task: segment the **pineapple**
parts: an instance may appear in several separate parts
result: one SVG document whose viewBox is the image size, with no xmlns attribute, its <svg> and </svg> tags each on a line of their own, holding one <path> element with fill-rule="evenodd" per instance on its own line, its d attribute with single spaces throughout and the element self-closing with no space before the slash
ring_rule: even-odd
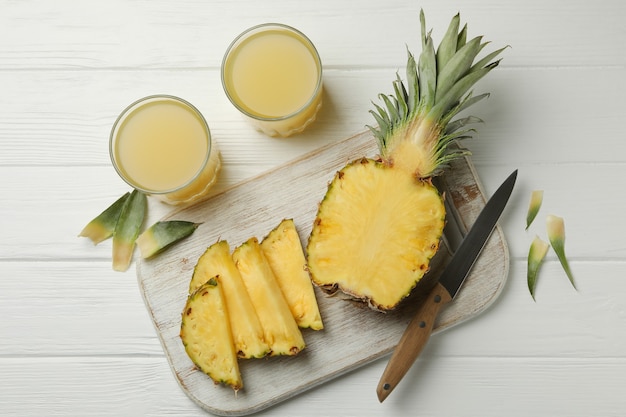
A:
<svg viewBox="0 0 626 417">
<path fill-rule="evenodd" d="M 370 112 L 378 124 L 377 128 L 369 127 L 378 143 L 380 155 L 377 159 L 362 158 L 349 163 L 335 175 L 318 209 L 307 246 L 308 264 L 313 282 L 329 292 L 340 290 L 355 298 L 363 300 L 377 310 L 391 310 L 407 297 L 430 268 L 432 258 L 438 250 L 445 222 L 444 200 L 432 182 L 433 177 L 442 173 L 451 160 L 465 155 L 466 151 L 447 147 L 451 142 L 468 137 L 472 130 L 464 126 L 480 121 L 477 117 L 468 116 L 452 120 L 458 113 L 488 95 L 473 96 L 470 90 L 475 83 L 498 65 L 499 60 L 492 61 L 504 48 L 489 54 L 473 63 L 486 44 L 480 36 L 467 41 L 467 25 L 460 30 L 460 15 L 454 16 L 436 52 L 430 33 L 426 33 L 423 10 L 420 14 L 422 52 L 417 62 L 409 51 L 405 84 L 398 75 L 393 84 L 394 94 L 380 95 L 383 105 Z"/>
<path fill-rule="evenodd" d="M 273 272 L 292 313 L 299 327 L 317 330 L 323 329 L 323 324 L 315 294 L 306 265 L 306 261 L 298 233 L 295 226 L 293 219 L 285 219 L 266 236 L 261 243 L 261 248 Z"/>
<path fill-rule="evenodd" d="M 211 277 L 219 275 L 229 316 L 233 337 L 233 341 L 238 357 L 243 358 L 260 358 L 269 353 L 270 349 L 264 338 L 264 332 L 254 307 L 238 270 L 231 256 L 228 241 L 220 240 L 209 247 L 199 259 L 195 267 L 190 284 L 190 292 L 194 291 Z"/>
<path fill-rule="evenodd" d="M 304 339 L 275 278 L 270 266 L 263 253 L 257 238 L 252 237 L 234 250 L 232 257 L 241 275 L 264 330 L 265 340 L 269 344 L 272 356 L 281 355 L 295 355 L 305 348 Z"/>
<path fill-rule="evenodd" d="M 180 336 L 188 356 L 198 368 L 209 376 L 216 384 L 223 383 L 230 386 L 236 391 L 242 388 L 243 384 L 238 364 L 238 360 L 232 340 L 232 333 L 219 277 L 213 277 L 203 284 L 189 296 L 182 314 Z"/>
</svg>

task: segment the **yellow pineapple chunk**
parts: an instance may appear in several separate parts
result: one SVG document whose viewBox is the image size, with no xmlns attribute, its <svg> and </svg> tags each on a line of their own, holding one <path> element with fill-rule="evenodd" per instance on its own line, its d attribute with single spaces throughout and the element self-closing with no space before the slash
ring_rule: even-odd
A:
<svg viewBox="0 0 626 417">
<path fill-rule="evenodd" d="M 239 272 L 232 259 L 228 242 L 223 240 L 215 243 L 208 248 L 198 260 L 190 284 L 190 293 L 212 277 L 218 275 L 222 286 L 226 304 L 229 314 L 235 348 L 238 356 L 242 358 L 257 358 L 262 357 L 269 353 L 270 349 L 264 338 L 263 329 Z"/>
<path fill-rule="evenodd" d="M 300 352 L 306 346 L 303 337 L 276 280 L 269 264 L 264 256 L 257 238 L 253 237 L 236 248 L 233 253 L 233 259 L 241 275 L 264 330 L 265 339 L 271 347 L 271 356 L 280 355 L 294 355 Z"/>
<path fill-rule="evenodd" d="M 323 329 L 323 324 L 312 283 L 306 266 L 306 262 L 300 239 L 294 223 L 292 219 L 285 219 L 261 241 L 262 251 L 269 263 L 282 292 L 299 327 L 317 330 Z"/>
<path fill-rule="evenodd" d="M 237 356 L 232 340 L 232 334 L 226 306 L 218 276 L 212 277 L 189 296 L 183 311 L 180 335 L 183 344 L 188 355 L 194 364 L 217 384 L 222 383 L 232 387 L 236 392 L 243 387 Z"/>
</svg>

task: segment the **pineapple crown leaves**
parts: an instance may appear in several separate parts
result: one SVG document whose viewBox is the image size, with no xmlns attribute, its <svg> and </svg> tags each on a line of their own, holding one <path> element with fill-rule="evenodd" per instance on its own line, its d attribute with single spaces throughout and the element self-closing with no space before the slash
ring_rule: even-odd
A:
<svg viewBox="0 0 626 417">
<path fill-rule="evenodd" d="M 471 116 L 451 121 L 458 113 L 488 96 L 488 93 L 474 96 L 470 90 L 472 86 L 498 65 L 501 60 L 494 60 L 506 47 L 493 51 L 474 63 L 478 55 L 490 42 L 483 42 L 481 35 L 467 41 L 467 24 L 460 29 L 460 14 L 453 17 L 443 38 L 436 50 L 430 32 L 426 32 L 425 18 L 423 9 L 420 13 L 422 51 L 417 61 L 407 47 L 406 85 L 398 73 L 393 83 L 394 92 L 389 95 L 379 94 L 382 105 L 373 103 L 375 110 L 370 111 L 379 127 L 367 126 L 379 143 L 380 152 L 384 155 L 388 155 L 399 140 L 407 139 L 419 146 L 424 146 L 433 157 L 432 171 L 426 174 L 435 174 L 451 160 L 466 154 L 466 151 L 448 151 L 448 145 L 455 140 L 470 137 L 473 129 L 460 130 L 466 125 L 482 121 Z"/>
</svg>

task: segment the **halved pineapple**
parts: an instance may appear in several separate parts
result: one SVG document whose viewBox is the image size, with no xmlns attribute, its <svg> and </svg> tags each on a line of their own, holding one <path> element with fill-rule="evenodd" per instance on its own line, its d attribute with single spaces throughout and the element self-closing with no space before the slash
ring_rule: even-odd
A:
<svg viewBox="0 0 626 417">
<path fill-rule="evenodd" d="M 236 352 L 232 340 L 232 334 L 226 306 L 218 277 L 213 277 L 201 286 L 188 297 L 182 316 L 180 335 L 182 342 L 189 357 L 198 368 L 209 376 L 216 384 L 223 383 L 230 386 L 236 391 L 242 388 L 243 384 L 238 364 Z"/>
<path fill-rule="evenodd" d="M 408 295 L 429 268 L 429 262 L 438 250 L 440 238 L 445 222 L 445 210 L 441 196 L 429 182 L 419 180 L 399 170 L 392 170 L 382 162 L 366 159 L 361 159 L 350 164 L 337 173 L 319 209 L 317 219 L 308 244 L 310 270 L 316 284 L 331 294 L 339 289 L 350 296 L 367 301 L 374 309 L 391 310 L 402 299 Z"/>
<path fill-rule="evenodd" d="M 306 261 L 299 235 L 296 229 L 293 219 L 285 219 L 266 236 L 261 243 L 261 248 L 270 266 L 293 315 L 299 327 L 317 330 L 323 329 L 323 324 L 315 294 L 307 268 Z"/>
<path fill-rule="evenodd" d="M 257 238 L 251 238 L 235 249 L 232 256 L 236 266 L 239 271 L 256 311 L 264 331 L 265 339 L 271 349 L 271 355 L 294 355 L 300 352 L 305 346 L 304 339 L 275 278 L 271 268 L 262 251 Z"/>
<path fill-rule="evenodd" d="M 430 33 L 426 31 L 424 13 L 420 13 L 422 52 L 417 63 L 410 51 L 406 70 L 407 86 L 398 76 L 393 84 L 394 95 L 379 95 L 384 103 L 371 112 L 378 124 L 377 128 L 370 128 L 379 146 L 380 160 L 356 159 L 336 174 L 319 206 L 307 247 L 308 262 L 313 281 L 323 287 L 342 290 L 355 297 L 367 300 L 373 307 L 383 310 L 393 309 L 408 295 L 429 268 L 430 260 L 438 248 L 443 231 L 445 212 L 443 201 L 430 178 L 442 173 L 450 161 L 468 153 L 448 144 L 467 137 L 473 131 L 463 127 L 481 120 L 470 116 L 452 120 L 457 114 L 488 95 L 472 96 L 471 87 L 499 64 L 493 60 L 504 48 L 488 54 L 474 63 L 477 56 L 487 44 L 480 36 L 467 41 L 467 25 L 460 30 L 460 18 L 458 14 L 453 18 L 439 47 L 435 49 Z"/>
<path fill-rule="evenodd" d="M 218 275 L 223 291 L 226 304 L 228 310 L 235 348 L 238 356 L 242 358 L 261 358 L 270 352 L 269 344 L 265 341 L 263 330 L 255 309 L 237 268 L 231 256 L 229 245 L 227 241 L 221 240 L 208 247 L 198 260 L 190 283 L 190 292 L 192 292 L 209 278 Z"/>
</svg>

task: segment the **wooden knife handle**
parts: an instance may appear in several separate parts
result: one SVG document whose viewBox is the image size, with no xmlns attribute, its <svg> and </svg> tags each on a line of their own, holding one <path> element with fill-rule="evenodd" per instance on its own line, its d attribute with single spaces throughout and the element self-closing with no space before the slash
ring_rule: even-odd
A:
<svg viewBox="0 0 626 417">
<path fill-rule="evenodd" d="M 390 359 L 382 375 L 377 388 L 378 401 L 383 402 L 397 385 L 417 358 L 429 339 L 433 329 L 435 321 L 441 307 L 452 299 L 448 292 L 441 284 L 437 283 L 423 302 L 403 334 Z"/>
</svg>

